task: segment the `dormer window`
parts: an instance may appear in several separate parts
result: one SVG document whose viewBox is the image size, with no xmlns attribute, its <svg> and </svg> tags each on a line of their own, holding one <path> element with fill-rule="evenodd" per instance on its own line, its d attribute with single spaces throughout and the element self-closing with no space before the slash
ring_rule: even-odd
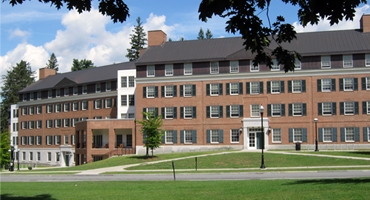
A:
<svg viewBox="0 0 370 200">
<path fill-rule="evenodd" d="M 96 90 L 97 94 L 99 92 L 101 92 L 101 84 L 100 83 L 96 83 L 95 87 L 96 85 Z"/>
</svg>

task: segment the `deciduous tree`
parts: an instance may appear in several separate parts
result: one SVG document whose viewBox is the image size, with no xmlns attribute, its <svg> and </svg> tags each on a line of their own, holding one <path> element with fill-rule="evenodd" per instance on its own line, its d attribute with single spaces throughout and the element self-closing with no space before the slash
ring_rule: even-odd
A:
<svg viewBox="0 0 370 200">
<path fill-rule="evenodd" d="M 10 163 L 10 151 L 9 153 L 10 147 L 10 139 L 9 132 L 7 131 L 0 133 L 0 154 L 1 152 L 0 161 L 0 166 L 1 168 L 6 164 Z"/>
<path fill-rule="evenodd" d="M 144 31 L 140 17 L 139 16 L 136 20 L 137 24 L 135 27 L 134 25 L 133 34 L 130 34 L 130 42 L 131 48 L 126 50 L 128 51 L 128 52 L 126 56 L 131 61 L 136 61 L 139 57 L 140 50 L 143 49 L 144 45 L 145 45 L 147 40 L 146 38 L 146 34 Z"/>
<path fill-rule="evenodd" d="M 153 157 L 153 150 L 159 147 L 161 143 L 162 139 L 163 132 L 161 129 L 163 122 L 163 121 L 161 116 L 151 112 L 143 112 L 144 118 L 142 121 L 138 121 L 138 122 L 141 126 L 141 132 L 143 135 L 144 145 L 146 148 L 146 156 L 149 156 L 149 148 L 151 151 Z"/>
</svg>

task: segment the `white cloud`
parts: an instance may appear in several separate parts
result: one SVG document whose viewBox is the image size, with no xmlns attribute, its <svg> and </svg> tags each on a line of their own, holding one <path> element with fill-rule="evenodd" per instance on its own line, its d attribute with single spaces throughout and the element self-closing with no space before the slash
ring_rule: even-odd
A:
<svg viewBox="0 0 370 200">
<path fill-rule="evenodd" d="M 24 40 L 28 39 L 27 38 L 30 34 L 30 32 L 21 30 L 18 28 L 14 30 L 10 30 L 8 31 L 9 33 L 9 39 L 16 38 L 14 37 L 19 37 L 23 39 Z"/>
<path fill-rule="evenodd" d="M 342 21 L 337 24 L 330 26 L 330 24 L 328 20 L 322 20 L 316 25 L 308 25 L 305 27 L 301 26 L 298 22 L 294 22 L 293 25 L 294 26 L 296 31 L 299 32 L 313 32 L 318 31 L 337 30 L 352 29 L 356 29 L 360 28 L 360 23 L 359 23 L 361 16 L 365 13 L 369 13 L 370 11 L 370 5 L 365 5 L 363 6 L 355 9 L 356 11 L 353 21 Z"/>
</svg>

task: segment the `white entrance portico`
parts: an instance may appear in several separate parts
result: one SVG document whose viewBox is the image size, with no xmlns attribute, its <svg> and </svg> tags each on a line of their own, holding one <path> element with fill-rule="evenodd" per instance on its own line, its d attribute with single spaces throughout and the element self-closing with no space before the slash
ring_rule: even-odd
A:
<svg viewBox="0 0 370 200">
<path fill-rule="evenodd" d="M 268 118 L 263 118 L 263 128 L 264 126 L 263 134 L 265 134 L 264 141 L 263 140 L 262 142 L 261 127 L 261 118 L 245 118 L 242 120 L 244 137 L 243 145 L 243 149 L 246 150 L 252 150 L 261 149 L 262 144 L 263 141 L 264 145 L 265 149 L 268 149 Z"/>
</svg>

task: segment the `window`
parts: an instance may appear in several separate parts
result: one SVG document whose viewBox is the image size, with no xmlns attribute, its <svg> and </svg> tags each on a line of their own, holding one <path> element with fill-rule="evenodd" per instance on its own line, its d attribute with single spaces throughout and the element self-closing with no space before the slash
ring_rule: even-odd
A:
<svg viewBox="0 0 370 200">
<path fill-rule="evenodd" d="M 344 114 L 347 115 L 351 115 L 355 114 L 355 110 L 354 105 L 355 107 L 355 102 L 344 102 Z"/>
<path fill-rule="evenodd" d="M 37 107 L 37 114 L 41 114 L 42 112 L 42 106 L 40 105 L 38 106 Z"/>
<path fill-rule="evenodd" d="M 363 114 L 368 114 L 369 116 L 370 112 L 370 101 L 364 101 L 363 104 Z"/>
<path fill-rule="evenodd" d="M 354 142 L 355 140 L 355 128 L 353 127 L 346 127 L 345 129 L 344 127 L 345 135 L 345 142 Z"/>
<path fill-rule="evenodd" d="M 59 155 L 60 157 L 59 152 L 58 152 L 56 153 L 55 154 L 55 161 L 58 162 L 60 161 L 60 159 Z"/>
<path fill-rule="evenodd" d="M 73 95 L 77 95 L 78 93 L 78 88 L 79 87 L 75 86 L 73 88 Z"/>
<path fill-rule="evenodd" d="M 196 107 L 193 107 L 190 106 L 186 107 L 182 107 L 180 108 L 182 113 L 181 112 L 181 117 L 183 117 L 185 119 L 191 119 L 196 117 Z"/>
<path fill-rule="evenodd" d="M 154 77 L 155 75 L 155 67 L 153 66 L 147 66 L 147 77 Z"/>
<path fill-rule="evenodd" d="M 75 122 L 76 124 L 79 120 L 79 118 L 73 118 L 72 121 L 72 127 L 75 127 Z"/>
<path fill-rule="evenodd" d="M 47 135 L 49 136 L 46 136 L 46 141 L 47 145 L 52 145 L 52 143 L 53 137 L 51 135 Z"/>
<path fill-rule="evenodd" d="M 168 130 L 166 131 L 165 132 L 165 143 L 167 144 L 171 144 L 176 143 L 174 139 L 176 138 L 174 133 L 176 132 L 172 130 Z"/>
<path fill-rule="evenodd" d="M 206 108 L 207 114 L 207 118 L 222 118 L 223 114 L 222 109 L 224 108 L 221 106 L 207 106 Z"/>
<path fill-rule="evenodd" d="M 293 131 L 293 142 L 302 142 L 303 140 L 303 132 L 301 128 L 294 128 Z"/>
<path fill-rule="evenodd" d="M 260 117 L 260 105 L 258 104 L 252 104 L 251 106 L 250 104 L 251 110 L 250 109 L 251 113 L 250 116 L 253 117 Z"/>
<path fill-rule="evenodd" d="M 235 118 L 242 117 L 243 115 L 243 106 L 241 105 L 231 105 L 226 107 L 227 112 L 227 116 L 231 118 Z"/>
<path fill-rule="evenodd" d="M 127 95 L 121 95 L 121 106 L 127 106 Z"/>
<path fill-rule="evenodd" d="M 70 104 L 68 103 L 64 103 L 64 112 L 69 112 L 70 108 Z"/>
<path fill-rule="evenodd" d="M 250 71 L 253 72 L 258 72 L 259 70 L 259 63 L 256 67 L 253 63 L 250 65 Z"/>
<path fill-rule="evenodd" d="M 192 75 L 192 64 L 190 63 L 185 63 L 184 66 L 184 75 Z"/>
<path fill-rule="evenodd" d="M 370 66 L 370 54 L 365 54 L 365 66 L 368 67 Z"/>
<path fill-rule="evenodd" d="M 27 143 L 27 137 L 26 136 L 22 136 L 21 139 L 21 143 L 22 145 L 26 145 Z"/>
<path fill-rule="evenodd" d="M 288 85 L 290 92 L 294 93 L 298 93 L 305 92 L 305 80 L 292 80 L 291 82 L 287 82 L 291 84 L 291 88 L 289 84 L 289 87 Z"/>
<path fill-rule="evenodd" d="M 231 143 L 239 143 L 239 139 L 240 131 L 239 129 L 231 129 L 230 132 L 230 139 Z"/>
<path fill-rule="evenodd" d="M 64 135 L 64 144 L 68 144 L 69 143 L 68 138 L 69 140 L 69 136 L 68 135 Z"/>
<path fill-rule="evenodd" d="M 215 96 L 222 95 L 222 84 L 218 84 L 219 83 L 215 84 L 210 84 L 210 94 L 211 96 Z"/>
<path fill-rule="evenodd" d="M 71 141 L 72 145 L 75 145 L 75 135 L 71 135 Z"/>
<path fill-rule="evenodd" d="M 335 91 L 335 79 L 322 79 L 320 80 L 319 78 L 318 83 L 318 91 L 327 92 Z"/>
<path fill-rule="evenodd" d="M 88 101 L 83 101 L 81 102 L 82 106 L 81 104 L 82 110 L 87 110 L 88 108 Z"/>
<path fill-rule="evenodd" d="M 97 109 L 101 109 L 102 107 L 102 100 L 101 99 L 98 99 L 94 100 L 94 108 Z"/>
<path fill-rule="evenodd" d="M 53 111 L 53 105 L 52 104 L 48 104 L 47 107 L 47 113 L 52 113 Z"/>
<path fill-rule="evenodd" d="M 237 61 L 230 61 L 230 73 L 238 73 L 239 71 L 239 62 Z"/>
<path fill-rule="evenodd" d="M 150 107 L 148 108 L 144 108 L 145 112 L 152 114 L 152 115 L 157 116 L 158 112 L 158 109 L 154 107 Z"/>
<path fill-rule="evenodd" d="M 134 76 L 129 76 L 129 87 L 135 87 L 135 83 Z"/>
<path fill-rule="evenodd" d="M 28 136 L 28 144 L 30 145 L 34 145 L 34 136 Z"/>
<path fill-rule="evenodd" d="M 157 97 L 156 92 L 157 94 L 157 87 L 155 86 L 148 86 L 150 87 L 146 87 L 146 94 L 147 94 L 146 98 L 153 98 Z"/>
<path fill-rule="evenodd" d="M 47 152 L 47 161 L 50 162 L 51 162 L 51 152 Z"/>
<path fill-rule="evenodd" d="M 192 144 L 193 142 L 193 132 L 195 133 L 195 131 L 191 130 L 185 130 L 183 131 L 184 135 L 184 143 L 187 144 Z M 195 136 L 195 135 L 194 133 L 194 138 Z"/>
<path fill-rule="evenodd" d="M 221 130 L 207 130 L 207 143 L 222 143 L 223 141 L 223 131 Z"/>
<path fill-rule="evenodd" d="M 52 120 L 46 120 L 47 129 L 48 128 L 52 128 Z"/>
<path fill-rule="evenodd" d="M 295 61 L 295 66 L 294 70 L 301 70 L 301 61 L 300 60 L 296 58 Z"/>
<path fill-rule="evenodd" d="M 101 83 L 96 83 L 95 86 L 95 92 L 98 92 L 96 93 L 101 92 Z"/>
<path fill-rule="evenodd" d="M 69 88 L 64 88 L 64 96 L 68 96 L 69 94 Z"/>
<path fill-rule="evenodd" d="M 127 86 L 127 77 L 126 76 L 122 76 L 121 79 L 121 86 L 122 88 L 126 88 Z"/>
<path fill-rule="evenodd" d="M 61 119 L 56 119 L 54 123 L 55 127 L 55 128 L 59 128 L 61 125 Z"/>
<path fill-rule="evenodd" d="M 60 145 L 61 143 L 61 136 L 59 135 L 55 135 L 54 137 L 54 141 L 55 145 Z"/>
<path fill-rule="evenodd" d="M 242 94 L 242 83 L 241 83 L 235 82 L 237 83 L 230 83 L 225 86 L 227 86 L 226 91 L 227 89 L 227 94 L 233 95 L 237 95 Z"/>
<path fill-rule="evenodd" d="M 29 115 L 33 115 L 34 113 L 34 106 L 30 106 L 32 107 L 29 107 Z"/>
<path fill-rule="evenodd" d="M 263 93 L 263 82 L 248 82 L 247 85 L 247 93 L 250 94 L 259 94 Z"/>
<path fill-rule="evenodd" d="M 27 115 L 27 107 L 23 107 L 22 110 L 22 115 Z"/>
<path fill-rule="evenodd" d="M 87 85 L 83 85 L 82 88 L 82 94 L 87 94 Z"/>
<path fill-rule="evenodd" d="M 164 91 L 164 96 L 167 97 L 173 97 L 174 95 L 174 91 L 176 87 L 177 86 L 168 85 L 170 86 L 166 86 L 162 87 L 164 89 L 163 93 Z"/>
<path fill-rule="evenodd" d="M 33 161 L 33 152 L 29 152 L 29 160 L 32 161 Z"/>
<path fill-rule="evenodd" d="M 60 90 L 61 89 L 56 89 L 56 97 L 60 97 L 60 92 L 61 94 Z"/>
<path fill-rule="evenodd" d="M 30 101 L 33 101 L 34 99 L 34 93 L 32 91 L 30 94 Z"/>
<path fill-rule="evenodd" d="M 41 152 L 37 152 L 37 161 L 41 161 Z"/>
<path fill-rule="evenodd" d="M 293 104 L 289 104 L 289 108 L 291 111 L 290 116 L 302 116 L 306 115 L 306 104 L 300 103 L 295 103 Z"/>
<path fill-rule="evenodd" d="M 28 127 L 30 129 L 34 129 L 34 121 L 29 121 L 28 124 L 29 122 Z"/>
<path fill-rule="evenodd" d="M 166 64 L 165 67 L 165 76 L 173 76 L 173 65 L 171 64 Z"/>
<path fill-rule="evenodd" d="M 219 72 L 219 63 L 217 62 L 211 62 L 210 65 L 210 74 L 218 74 Z"/>
<path fill-rule="evenodd" d="M 22 129 L 27 129 L 27 123 L 28 122 L 25 121 L 21 122 Z"/>
<path fill-rule="evenodd" d="M 331 66 L 331 60 L 330 56 L 321 56 L 321 68 L 330 68 Z"/>
<path fill-rule="evenodd" d="M 13 109 L 13 118 L 18 118 L 18 110 L 17 109 Z"/>
<path fill-rule="evenodd" d="M 111 91 L 111 82 L 106 82 L 106 91 Z"/>
<path fill-rule="evenodd" d="M 65 118 L 63 121 L 64 128 L 65 127 L 69 127 L 70 125 L 70 119 L 69 118 Z"/>
<path fill-rule="evenodd" d="M 57 113 L 61 111 L 61 104 L 55 104 L 55 112 L 57 112 Z"/>
<path fill-rule="evenodd" d="M 322 132 L 323 142 L 332 142 L 333 140 L 333 129 L 331 128 L 322 128 Z"/>
<path fill-rule="evenodd" d="M 180 92 L 182 96 L 187 97 L 196 96 L 196 85 L 183 85 L 181 86 L 180 87 Z"/>
<path fill-rule="evenodd" d="M 41 120 L 37 120 L 36 123 L 36 127 L 37 129 L 41 129 L 42 127 L 42 121 Z"/>
<path fill-rule="evenodd" d="M 22 159 L 23 161 L 26 160 L 26 152 L 22 152 Z"/>
<path fill-rule="evenodd" d="M 281 129 L 275 128 L 273 129 L 272 130 L 272 142 L 275 143 L 281 143 L 282 139 Z"/>
<path fill-rule="evenodd" d="M 166 108 L 162 108 L 164 109 L 164 113 L 163 114 L 165 119 L 171 119 L 176 118 L 176 108 L 174 107 L 164 107 Z"/>
<path fill-rule="evenodd" d="M 48 98 L 52 98 L 52 90 L 48 90 Z"/>
<path fill-rule="evenodd" d="M 354 89 L 354 79 L 352 78 L 343 78 L 343 90 L 346 91 L 353 91 Z"/>
<path fill-rule="evenodd" d="M 42 143 L 42 136 L 36 136 L 36 145 L 41 145 Z"/>
<path fill-rule="evenodd" d="M 284 116 L 284 104 L 268 104 L 268 108 L 269 116 L 271 113 L 271 116 L 276 117 L 280 116 Z"/>
<path fill-rule="evenodd" d="M 73 109 L 72 107 L 73 111 L 78 111 L 79 108 L 78 107 L 79 103 L 77 102 L 73 102 L 72 105 Z"/>
<path fill-rule="evenodd" d="M 280 65 L 278 63 L 277 59 L 272 59 L 272 62 L 271 71 L 279 71 L 280 69 Z"/>
<path fill-rule="evenodd" d="M 27 95 L 25 94 L 21 95 L 23 96 L 23 101 L 27 101 Z"/>
<path fill-rule="evenodd" d="M 41 98 L 41 92 L 37 92 L 37 100 L 40 100 Z"/>
<path fill-rule="evenodd" d="M 352 55 L 343 55 L 343 66 L 344 68 L 349 67 L 353 67 Z"/>
<path fill-rule="evenodd" d="M 280 88 L 281 90 L 281 84 L 280 86 L 281 81 L 271 81 L 271 93 L 279 93 L 281 92 Z"/>
<path fill-rule="evenodd" d="M 107 98 L 106 100 L 105 98 L 105 108 L 111 108 L 112 106 L 112 99 L 111 98 Z"/>
<path fill-rule="evenodd" d="M 318 113 L 325 116 L 326 115 L 335 115 L 336 113 L 336 103 L 334 102 L 322 102 L 324 103 L 319 103 L 318 106 L 319 111 Z"/>
<path fill-rule="evenodd" d="M 370 77 L 365 77 L 363 78 L 362 79 L 362 90 L 370 90 Z"/>
</svg>

